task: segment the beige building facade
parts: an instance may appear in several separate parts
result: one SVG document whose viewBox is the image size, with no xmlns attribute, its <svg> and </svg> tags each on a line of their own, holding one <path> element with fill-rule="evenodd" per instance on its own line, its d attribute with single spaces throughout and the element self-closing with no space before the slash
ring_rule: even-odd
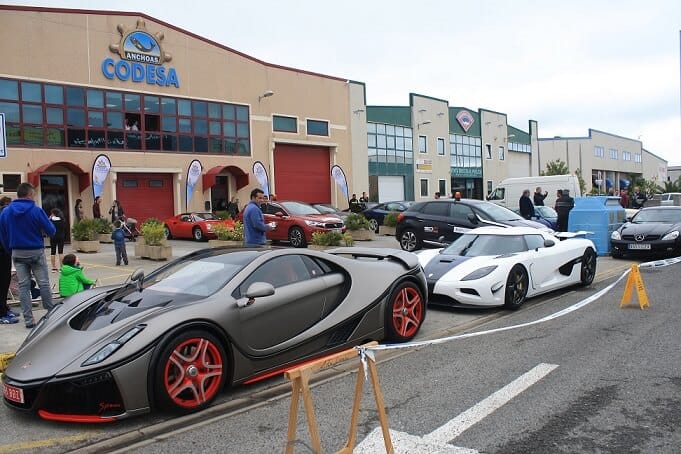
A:
<svg viewBox="0 0 681 454">
<path fill-rule="evenodd" d="M 0 6 L 0 62 L 0 112 L 5 113 L 6 156 L 0 160 L 0 179 L 10 197 L 20 181 L 29 181 L 38 186 L 42 208 L 60 207 L 72 220 L 74 201 L 82 199 L 88 215 L 95 195 L 101 195 L 105 210 L 117 198 L 130 216 L 163 218 L 184 211 L 224 209 L 229 200 L 238 198 L 243 208 L 252 188 L 264 186 L 253 166 L 259 161 L 267 174 L 267 187 L 280 198 L 345 205 L 344 195 L 330 177 L 330 166 L 338 165 L 345 170 L 349 187 L 356 191 L 367 186 L 365 99 L 363 84 L 336 77 L 270 64 L 143 14 L 136 13 Z M 363 151 L 355 163 L 352 149 L 359 146 Z"/>
</svg>

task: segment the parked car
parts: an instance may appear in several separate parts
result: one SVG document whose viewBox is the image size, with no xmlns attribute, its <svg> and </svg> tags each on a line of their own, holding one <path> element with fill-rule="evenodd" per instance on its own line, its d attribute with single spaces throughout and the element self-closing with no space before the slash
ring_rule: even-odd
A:
<svg viewBox="0 0 681 454">
<path fill-rule="evenodd" d="M 216 238 L 216 234 L 212 231 L 215 224 L 227 222 L 208 212 L 187 212 L 168 218 L 163 221 L 167 239 L 178 238 L 192 238 L 197 241 L 203 241 L 212 238 Z"/>
<path fill-rule="evenodd" d="M 659 195 L 660 203 L 660 205 L 665 206 L 673 206 L 676 198 L 676 200 L 681 200 L 681 193 L 664 193 Z"/>
<path fill-rule="evenodd" d="M 535 213 L 531 220 L 535 221 L 544 225 L 555 231 L 557 228 L 557 213 L 553 207 L 547 206 L 535 206 Z"/>
<path fill-rule="evenodd" d="M 485 226 L 523 226 L 536 228 L 551 233 L 551 229 L 537 222 L 524 219 L 517 214 L 506 208 L 490 202 L 472 199 L 462 199 L 458 201 L 451 199 L 439 199 L 415 203 L 398 216 L 398 223 L 396 229 L 396 237 L 400 243 L 401 248 L 410 252 L 421 248 L 425 246 L 438 247 L 452 242 L 465 232 L 474 228 Z"/>
<path fill-rule="evenodd" d="M 283 241 L 288 241 L 292 247 L 305 247 L 311 240 L 313 232 L 325 232 L 332 231 L 345 232 L 344 222 L 336 215 L 323 214 L 311 205 L 303 202 L 295 201 L 269 201 L 261 206 L 266 223 L 275 222 L 276 228 L 267 232 L 267 238 L 274 242 Z M 243 209 L 238 216 L 243 220 Z"/>
<path fill-rule="evenodd" d="M 620 258 L 626 255 L 631 256 L 653 255 L 668 256 L 681 256 L 681 206 L 660 206 L 658 207 L 649 207 L 640 209 L 636 214 L 611 234 L 611 254 L 613 258 Z"/>
<path fill-rule="evenodd" d="M 118 286 L 97 287 L 73 295 L 47 313 L 31 331 L 4 373 L 4 401 L 10 408 L 36 412 L 45 419 L 75 422 L 108 422 L 144 413 L 157 408 L 180 412 L 194 412 L 209 406 L 224 387 L 264 379 L 303 362 L 371 340 L 410 341 L 418 332 L 426 315 L 426 279 L 416 256 L 401 251 L 364 248 L 340 248 L 329 253 L 302 249 L 235 249 L 224 247 L 198 250 L 162 266 L 146 277 L 140 268 L 132 274 L 130 281 Z"/>
<path fill-rule="evenodd" d="M 391 212 L 403 212 L 411 206 L 415 202 L 409 201 L 393 201 L 391 202 L 380 203 L 370 208 L 365 209 L 361 213 L 368 219 L 372 229 L 378 234 L 380 224 L 382 226 L 385 215 Z"/>
<path fill-rule="evenodd" d="M 528 227 L 482 227 L 465 232 L 446 248 L 441 250 L 430 249 L 418 253 L 419 260 L 424 268 L 428 283 L 429 303 L 456 307 L 501 306 L 511 309 L 518 309 L 527 298 L 558 289 L 578 284 L 586 286 L 592 283 L 596 272 L 597 258 L 592 241 L 572 233 L 560 234 L 571 238 L 561 241 L 554 235 Z"/>
<path fill-rule="evenodd" d="M 317 209 L 320 213 L 324 214 L 328 214 L 337 216 L 344 221 L 347 216 L 351 214 L 349 210 L 343 211 L 333 205 L 324 203 L 313 203 L 312 206 Z"/>
</svg>

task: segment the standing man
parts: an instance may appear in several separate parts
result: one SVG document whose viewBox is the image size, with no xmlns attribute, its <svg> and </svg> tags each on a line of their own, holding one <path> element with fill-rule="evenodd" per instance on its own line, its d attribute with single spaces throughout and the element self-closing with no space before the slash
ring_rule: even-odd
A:
<svg viewBox="0 0 681 454">
<path fill-rule="evenodd" d="M 251 191 L 250 196 L 250 201 L 247 205 L 244 210 L 243 216 L 245 247 L 263 247 L 266 243 L 266 232 L 276 228 L 276 223 L 265 224 L 261 206 L 265 201 L 264 193 L 261 189 L 257 188 Z"/>
<path fill-rule="evenodd" d="M 7 297 L 9 289 L 11 277 L 11 269 L 12 265 L 11 260 L 11 251 L 7 251 L 0 242 L 0 324 L 13 324 L 19 321 L 17 317 L 18 315 L 10 310 L 7 304 Z M 0 215 L 3 210 L 11 201 L 10 197 L 3 196 L 0 200 Z M 0 183 L 0 188 L 3 186 Z"/>
<path fill-rule="evenodd" d="M 629 207 L 629 198 L 626 189 L 621 189 L 620 192 L 620 202 L 621 206 L 625 209 Z"/>
<path fill-rule="evenodd" d="M 367 192 L 362 192 L 362 196 L 359 199 L 359 203 L 362 209 L 363 210 L 367 208 L 367 205 L 369 201 L 369 199 L 366 193 Z"/>
<path fill-rule="evenodd" d="M 355 193 L 353 193 L 352 196 L 349 201 L 349 207 L 350 211 L 354 213 L 358 213 L 362 211 L 361 205 L 360 204 Z"/>
<path fill-rule="evenodd" d="M 435 192 L 434 197 L 435 199 L 439 199 L 441 198 L 441 194 L 438 190 L 438 192 Z"/>
<path fill-rule="evenodd" d="M 101 198 L 100 196 L 96 196 L 94 200 L 94 203 L 92 208 L 93 214 L 93 218 L 96 219 L 101 218 L 101 212 L 100 208 Z"/>
<path fill-rule="evenodd" d="M 634 188 L 634 192 L 631 198 L 631 202 L 632 208 L 634 208 L 638 209 L 643 208 L 645 203 L 647 200 L 647 198 L 645 194 L 641 192 L 639 187 L 638 186 Z"/>
<path fill-rule="evenodd" d="M 43 210 L 34 203 L 35 187 L 29 183 L 20 183 L 17 189 L 17 199 L 11 202 L 0 214 L 0 240 L 5 251 L 12 251 L 12 258 L 16 268 L 19 285 L 20 302 L 26 327 L 31 329 L 35 326 L 32 309 L 31 296 L 31 273 L 35 277 L 40 291 L 43 307 L 49 311 L 53 305 L 47 263 L 45 258 L 43 232 L 51 237 L 55 235 L 56 229 Z"/>
<path fill-rule="evenodd" d="M 559 196 L 556 202 L 556 211 L 558 215 L 557 220 L 557 228 L 559 232 L 564 232 L 568 231 L 568 225 L 569 213 L 574 206 L 574 200 L 569 194 L 569 190 L 566 189 L 562 190 L 558 190 L 557 195 Z"/>
<path fill-rule="evenodd" d="M 534 206 L 544 206 L 544 199 L 547 197 L 548 193 L 546 190 L 542 195 L 542 188 L 537 186 L 535 192 L 533 196 L 533 200 Z"/>
<path fill-rule="evenodd" d="M 522 194 L 519 200 L 519 207 L 521 216 L 525 219 L 530 220 L 534 214 L 534 206 L 530 197 L 530 193 L 529 189 L 525 189 Z"/>
</svg>

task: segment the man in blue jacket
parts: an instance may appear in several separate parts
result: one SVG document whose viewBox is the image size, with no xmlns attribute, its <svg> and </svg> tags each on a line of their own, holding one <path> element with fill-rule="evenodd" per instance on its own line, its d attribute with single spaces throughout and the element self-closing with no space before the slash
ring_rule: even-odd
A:
<svg viewBox="0 0 681 454">
<path fill-rule="evenodd" d="M 260 247 L 266 244 L 266 232 L 274 228 L 273 224 L 265 224 L 261 206 L 265 201 L 264 193 L 261 189 L 257 188 L 251 191 L 250 197 L 250 201 L 243 211 L 244 237 L 244 246 L 249 247 Z"/>
<path fill-rule="evenodd" d="M 18 278 L 20 302 L 26 327 L 30 329 L 35 326 L 32 309 L 31 294 L 31 273 L 35 276 L 41 295 L 43 307 L 49 311 L 53 306 L 47 263 L 45 258 L 43 232 L 48 236 L 53 236 L 56 230 L 46 213 L 34 203 L 35 189 L 30 183 L 23 182 L 17 187 L 17 199 L 13 200 L 0 214 L 0 240 L 4 249 L 11 252 Z"/>
</svg>

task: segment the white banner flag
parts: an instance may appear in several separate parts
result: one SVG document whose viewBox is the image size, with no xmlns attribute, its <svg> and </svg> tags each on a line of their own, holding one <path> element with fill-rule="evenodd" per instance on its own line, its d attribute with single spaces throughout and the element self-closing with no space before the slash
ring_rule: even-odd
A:
<svg viewBox="0 0 681 454">
<path fill-rule="evenodd" d="M 95 160 L 93 164 L 92 174 L 92 178 L 93 192 L 95 198 L 101 196 L 103 188 L 103 184 L 107 177 L 109 173 L 111 167 L 111 163 L 108 157 L 104 154 L 100 154 Z"/>
<path fill-rule="evenodd" d="M 189 207 L 193 194 L 195 186 L 202 172 L 202 164 L 197 160 L 193 160 L 190 164 L 188 168 L 186 180 L 186 210 L 189 211 Z"/>
<path fill-rule="evenodd" d="M 253 173 L 262 188 L 264 192 L 265 196 L 269 197 L 269 185 L 267 172 L 264 166 L 260 161 L 256 161 L 253 165 Z"/>
</svg>

